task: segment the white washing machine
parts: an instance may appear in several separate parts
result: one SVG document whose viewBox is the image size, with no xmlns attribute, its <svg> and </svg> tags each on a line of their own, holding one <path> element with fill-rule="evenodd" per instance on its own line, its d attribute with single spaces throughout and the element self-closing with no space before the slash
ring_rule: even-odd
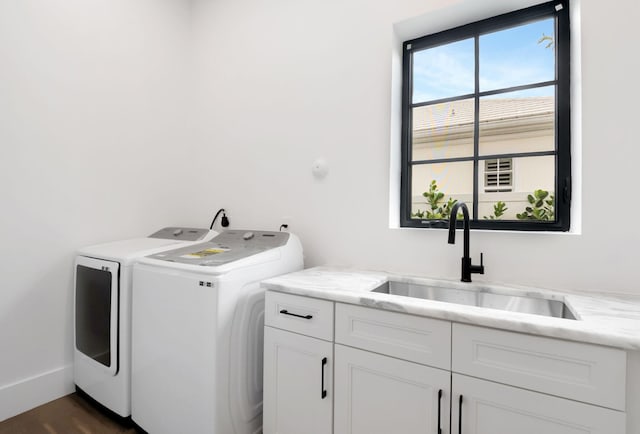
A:
<svg viewBox="0 0 640 434">
<path fill-rule="evenodd" d="M 74 284 L 74 382 L 79 389 L 119 416 L 128 417 L 131 413 L 131 292 L 132 265 L 138 258 L 154 253 L 200 242 L 213 238 L 218 233 L 205 229 L 169 227 L 143 238 L 132 239 L 87 247 L 80 250 L 75 262 Z"/>
<path fill-rule="evenodd" d="M 149 256 L 134 265 L 132 376 L 132 420 L 150 434 L 177 433 L 204 434 L 253 434 L 262 432 L 262 370 L 264 307 L 264 290 L 260 288 L 260 281 L 277 275 L 303 269 L 303 257 L 301 244 L 295 235 L 285 232 L 233 231 L 222 232 L 209 242 Z"/>
</svg>

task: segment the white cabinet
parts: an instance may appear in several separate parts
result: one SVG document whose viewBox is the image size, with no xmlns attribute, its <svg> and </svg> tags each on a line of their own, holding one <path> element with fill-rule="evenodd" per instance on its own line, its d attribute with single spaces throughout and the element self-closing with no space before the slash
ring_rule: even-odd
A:
<svg viewBox="0 0 640 434">
<path fill-rule="evenodd" d="M 622 350 L 455 323 L 411 315 L 267 291 L 265 326 L 264 434 L 626 434 L 626 429 L 626 353 Z"/>
<path fill-rule="evenodd" d="M 335 310 L 335 342 L 341 344 L 395 357 L 429 366 L 450 370 L 451 366 L 451 322 L 387 311 L 337 303 Z"/>
<path fill-rule="evenodd" d="M 626 364 L 626 354 L 623 350 L 576 342 L 570 342 L 546 337 L 530 335 L 455 323 L 453 327 L 453 336 L 452 371 L 501 383 L 623 411 L 625 407 Z"/>
<path fill-rule="evenodd" d="M 266 325 L 329 341 L 333 341 L 334 320 L 333 316 L 334 306 L 334 302 L 289 294 L 280 293 L 268 291 L 265 300 L 265 323 Z"/>
<path fill-rule="evenodd" d="M 465 434 L 624 434 L 626 421 L 625 408 L 626 353 L 621 350 L 593 345 L 461 324 L 453 324 L 452 341 L 452 417 L 453 433 Z"/>
<path fill-rule="evenodd" d="M 336 344 L 335 349 L 335 409 L 334 434 L 387 434 L 391 433 L 414 434 L 449 434 L 450 372 Z"/>
<path fill-rule="evenodd" d="M 625 420 L 624 413 L 570 400 L 499 384 L 454 373 L 452 377 L 452 432 L 464 434 L 625 434 Z"/>
<path fill-rule="evenodd" d="M 333 356 L 333 343 L 269 327 L 265 327 L 264 356 L 264 383 L 263 428 L 264 434 L 328 434 L 332 432 L 332 408 L 333 392 L 332 388 Z"/>
</svg>

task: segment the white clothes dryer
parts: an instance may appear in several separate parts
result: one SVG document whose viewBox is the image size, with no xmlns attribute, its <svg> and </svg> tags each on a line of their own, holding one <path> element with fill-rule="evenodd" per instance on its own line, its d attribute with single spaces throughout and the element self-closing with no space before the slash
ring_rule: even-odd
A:
<svg viewBox="0 0 640 434">
<path fill-rule="evenodd" d="M 295 235 L 284 232 L 242 231 L 229 230 L 220 234 L 208 242 L 143 258 L 134 265 L 132 365 L 132 419 L 139 427 L 152 434 L 192 433 L 197 434 L 255 434 L 262 431 L 262 380 L 264 301 L 264 292 L 259 283 L 266 278 L 302 269 L 303 255 L 301 244 Z"/>
<path fill-rule="evenodd" d="M 87 247 L 80 250 L 75 261 L 74 284 L 74 382 L 77 388 L 99 403 L 119 416 L 128 417 L 131 413 L 131 287 L 132 265 L 139 257 L 212 239 L 218 233 L 205 229 L 167 227 L 144 238 L 131 239 Z"/>
</svg>

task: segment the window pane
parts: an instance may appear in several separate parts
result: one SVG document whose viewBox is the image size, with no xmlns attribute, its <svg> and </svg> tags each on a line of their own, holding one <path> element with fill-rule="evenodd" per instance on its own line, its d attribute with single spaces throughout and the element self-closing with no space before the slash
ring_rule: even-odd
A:
<svg viewBox="0 0 640 434">
<path fill-rule="evenodd" d="M 554 18 L 547 19 L 480 36 L 479 47 L 480 91 L 486 91 L 553 80 L 555 79 L 555 47 Z"/>
<path fill-rule="evenodd" d="M 447 219 L 450 211 L 448 204 L 450 199 L 466 202 L 471 211 L 472 206 L 473 188 L 473 162 L 441 163 L 434 164 L 414 165 L 412 175 L 412 199 L 411 210 L 412 218 L 425 219 Z"/>
<path fill-rule="evenodd" d="M 468 39 L 419 51 L 413 52 L 413 89 L 412 102 L 416 103 L 457 96 L 473 93 L 475 89 L 474 70 L 474 39 Z"/>
<path fill-rule="evenodd" d="M 479 166 L 479 195 L 478 210 L 480 219 L 492 219 L 536 222 L 553 221 L 555 217 L 555 156 L 543 156 L 541 157 L 527 157 L 508 159 L 485 160 Z M 497 183 L 487 183 L 487 179 L 493 179 L 492 173 L 498 175 Z M 503 174 L 502 185 L 500 185 L 499 174 Z"/>
<path fill-rule="evenodd" d="M 538 88 L 489 96 L 480 99 L 479 114 L 479 155 L 487 155 L 555 150 L 555 86 L 548 86 L 542 88 Z"/>
<path fill-rule="evenodd" d="M 463 100 L 412 108 L 412 161 L 473 156 L 474 112 L 474 99 Z"/>
</svg>

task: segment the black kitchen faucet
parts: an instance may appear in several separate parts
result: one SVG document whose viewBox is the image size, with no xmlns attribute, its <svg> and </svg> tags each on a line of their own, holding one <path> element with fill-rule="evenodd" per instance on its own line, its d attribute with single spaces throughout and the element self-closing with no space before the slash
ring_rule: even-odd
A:
<svg viewBox="0 0 640 434">
<path fill-rule="evenodd" d="M 480 265 L 472 265 L 472 262 L 469 251 L 470 226 L 469 219 L 469 212 L 467 206 L 464 202 L 457 202 L 452 206 L 449 222 L 449 227 L 448 244 L 455 244 L 456 222 L 459 207 L 461 209 L 463 216 L 463 228 L 464 232 L 463 253 L 461 271 L 461 281 L 466 282 L 471 282 L 471 274 L 474 273 L 484 274 L 483 258 L 483 254 L 481 253 Z"/>
</svg>

